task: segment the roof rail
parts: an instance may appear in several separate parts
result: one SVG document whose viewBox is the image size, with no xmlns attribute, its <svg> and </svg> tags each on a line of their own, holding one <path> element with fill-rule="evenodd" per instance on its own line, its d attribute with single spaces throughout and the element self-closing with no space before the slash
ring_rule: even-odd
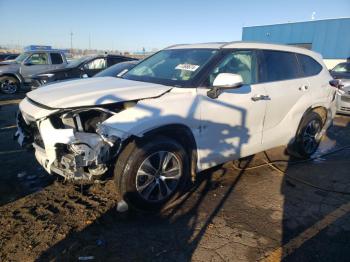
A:
<svg viewBox="0 0 350 262">
<path fill-rule="evenodd" d="M 190 45 L 188 44 L 173 44 L 175 45 L 168 46 L 163 49 L 166 49 L 178 46 L 185 45 Z"/>
</svg>

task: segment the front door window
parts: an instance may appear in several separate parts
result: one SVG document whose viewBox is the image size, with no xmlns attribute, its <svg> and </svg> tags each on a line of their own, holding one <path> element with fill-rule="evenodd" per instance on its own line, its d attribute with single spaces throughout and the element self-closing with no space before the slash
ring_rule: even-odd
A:
<svg viewBox="0 0 350 262">
<path fill-rule="evenodd" d="M 213 70 L 210 74 L 206 82 L 206 86 L 212 87 L 214 80 L 218 74 L 223 73 L 228 73 L 237 74 L 241 76 L 243 80 L 243 83 L 248 85 L 256 83 L 257 79 L 256 60 L 255 51 L 246 51 L 234 51 L 226 55 L 221 61 Z"/>
<path fill-rule="evenodd" d="M 47 53 L 34 53 L 28 58 L 27 63 L 29 63 L 33 65 L 47 65 L 48 63 L 48 57 Z"/>
</svg>

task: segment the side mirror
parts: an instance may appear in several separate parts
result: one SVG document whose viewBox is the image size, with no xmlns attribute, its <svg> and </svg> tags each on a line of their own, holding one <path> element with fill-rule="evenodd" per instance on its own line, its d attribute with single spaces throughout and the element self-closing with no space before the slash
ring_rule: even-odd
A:
<svg viewBox="0 0 350 262">
<path fill-rule="evenodd" d="M 207 96 L 214 99 L 218 97 L 220 94 L 222 90 L 240 88 L 243 84 L 243 80 L 241 76 L 237 74 L 227 73 L 221 73 L 217 75 L 217 76 L 214 80 L 213 84 L 213 88 L 207 92 Z"/>
<path fill-rule="evenodd" d="M 30 62 L 24 62 L 25 67 L 26 66 L 29 66 L 34 65 Z"/>
<path fill-rule="evenodd" d="M 329 84 L 334 87 L 340 89 L 342 89 L 344 86 L 344 84 L 342 80 L 338 79 L 333 79 L 329 81 Z"/>
</svg>

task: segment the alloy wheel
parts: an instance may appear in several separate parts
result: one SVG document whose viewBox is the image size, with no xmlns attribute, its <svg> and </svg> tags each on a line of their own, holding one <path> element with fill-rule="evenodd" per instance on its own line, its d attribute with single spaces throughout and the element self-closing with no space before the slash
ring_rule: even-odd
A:
<svg viewBox="0 0 350 262">
<path fill-rule="evenodd" d="M 176 189 L 182 174 L 182 169 L 181 162 L 177 156 L 173 153 L 168 151 L 157 151 L 149 156 L 143 161 L 138 170 L 136 176 L 136 188 L 140 196 L 147 201 L 154 202 L 160 202 L 169 197 Z"/>
<path fill-rule="evenodd" d="M 17 83 L 13 80 L 9 79 L 5 79 L 1 84 L 1 91 L 7 94 L 12 94 L 16 93 L 17 89 Z"/>
<path fill-rule="evenodd" d="M 307 153 L 311 154 L 316 151 L 319 142 L 321 129 L 321 123 L 317 120 L 311 120 L 307 125 L 304 130 L 303 137 L 303 144 L 304 148 Z"/>
</svg>

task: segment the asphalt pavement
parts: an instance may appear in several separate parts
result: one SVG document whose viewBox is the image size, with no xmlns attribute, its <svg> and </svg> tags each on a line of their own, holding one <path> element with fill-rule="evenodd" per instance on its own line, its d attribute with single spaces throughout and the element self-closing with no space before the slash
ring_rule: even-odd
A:
<svg viewBox="0 0 350 262">
<path fill-rule="evenodd" d="M 297 164 L 285 154 L 285 148 L 281 147 L 238 161 L 230 162 L 199 174 L 190 192 L 172 207 L 158 215 L 133 212 L 119 213 L 115 209 L 119 198 L 115 191 L 113 181 L 88 187 L 82 187 L 65 182 L 54 176 L 49 176 L 36 162 L 32 153 L 20 148 L 12 138 L 15 129 L 14 116 L 23 94 L 10 97 L 2 96 L 0 101 L 0 261 L 78 261 L 84 259 L 90 261 L 311 261 L 349 261 L 350 249 L 350 150 L 343 150 L 324 156 L 323 155 L 350 145 L 350 116 L 338 116 L 324 138 L 314 160 Z M 284 160 L 273 165 L 265 165 L 259 168 L 251 168 L 274 160 Z"/>
</svg>

